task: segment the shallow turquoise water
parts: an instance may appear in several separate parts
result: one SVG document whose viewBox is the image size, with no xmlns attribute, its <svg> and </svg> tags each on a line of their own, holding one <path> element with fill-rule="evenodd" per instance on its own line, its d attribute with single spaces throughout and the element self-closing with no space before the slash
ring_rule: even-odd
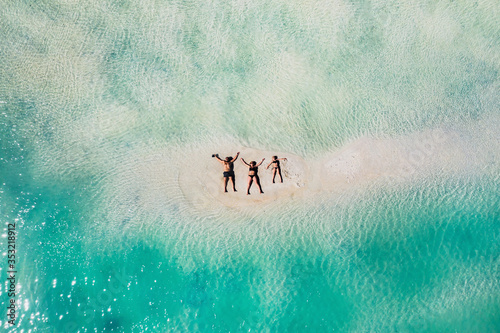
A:
<svg viewBox="0 0 500 333">
<path fill-rule="evenodd" d="M 16 222 L 18 234 L 18 317 L 14 328 L 0 318 L 5 331 L 77 332 L 103 331 L 276 332 L 497 332 L 500 326 L 499 241 L 499 184 L 498 80 L 500 44 L 499 5 L 496 1 L 429 1 L 419 5 L 401 2 L 273 1 L 196 2 L 192 1 L 84 1 L 19 1 L 15 3 L 2 2 L 0 48 L 0 215 L 3 223 Z M 340 194 L 322 192 L 269 209 L 246 213 L 225 208 L 205 213 L 192 208 L 176 182 L 168 183 L 172 191 L 158 199 L 140 192 L 157 181 L 139 165 L 146 154 L 179 154 L 173 157 L 197 160 L 199 148 L 229 142 L 237 152 L 240 146 L 289 152 L 313 161 L 361 137 L 396 138 L 434 128 L 452 129 L 460 142 L 460 167 L 418 165 L 413 176 L 395 181 L 367 182 Z M 2 308 L 9 302 L 5 288 L 1 294 Z M 180 166 L 173 163 L 168 170 L 175 174 Z M 428 158 L 441 161 L 438 150 Z M 5 276 L 7 261 L 0 265 Z M 2 238 L 2 254 L 8 249 Z"/>
</svg>

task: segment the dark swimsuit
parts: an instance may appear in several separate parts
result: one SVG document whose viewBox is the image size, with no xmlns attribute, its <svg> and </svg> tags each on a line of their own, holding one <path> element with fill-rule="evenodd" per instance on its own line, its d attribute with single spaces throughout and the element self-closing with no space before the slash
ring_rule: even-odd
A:
<svg viewBox="0 0 500 333">
<path fill-rule="evenodd" d="M 224 173 L 223 171 L 223 176 L 226 177 L 234 177 L 235 173 L 234 175 L 234 171 L 225 171 Z"/>
<path fill-rule="evenodd" d="M 258 168 L 259 167 L 250 167 L 249 169 L 249 173 L 250 171 L 254 171 L 256 173 L 252 175 L 249 174 L 249 175 L 252 179 L 254 176 L 257 176 Z"/>
<path fill-rule="evenodd" d="M 273 169 L 278 169 L 280 166 L 280 164 L 278 160 L 271 162 L 276 165 L 273 166 Z"/>
</svg>

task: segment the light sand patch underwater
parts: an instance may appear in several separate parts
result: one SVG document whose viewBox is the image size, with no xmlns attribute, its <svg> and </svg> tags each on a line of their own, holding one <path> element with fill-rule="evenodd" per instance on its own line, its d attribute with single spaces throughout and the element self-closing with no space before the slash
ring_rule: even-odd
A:
<svg viewBox="0 0 500 333">
<path fill-rule="evenodd" d="M 410 183 L 438 175 L 468 175 L 480 169 L 492 175 L 498 168 L 498 134 L 496 117 L 491 117 L 466 130 L 456 126 L 452 128 L 441 127 L 413 133 L 405 136 L 379 138 L 362 137 L 316 159 L 305 159 L 295 154 L 243 147 L 234 139 L 223 145 L 217 143 L 218 139 L 207 140 L 205 147 L 193 146 L 174 149 L 156 147 L 139 150 L 127 157 L 114 171 L 116 177 L 105 187 L 110 190 L 106 196 L 106 211 L 120 215 L 110 219 L 115 221 L 144 220 L 156 221 L 162 217 L 172 215 L 174 211 L 196 218 L 231 216 L 236 218 L 257 216 L 264 212 L 279 211 L 290 203 L 304 205 L 311 199 L 339 197 L 365 187 L 390 182 L 402 184 Z M 228 193 L 224 193 L 223 166 L 217 159 L 210 157 L 214 153 L 219 153 L 221 158 L 235 155 L 239 149 L 241 155 L 234 164 L 237 192 L 232 192 L 232 183 L 228 183 Z M 248 162 L 266 159 L 258 169 L 264 194 L 260 194 L 254 181 L 250 195 L 246 195 L 248 167 L 241 162 L 241 158 Z M 284 183 L 276 175 L 276 183 L 272 184 L 272 170 L 265 167 L 271 162 L 273 155 L 287 158 L 281 165 Z"/>
</svg>

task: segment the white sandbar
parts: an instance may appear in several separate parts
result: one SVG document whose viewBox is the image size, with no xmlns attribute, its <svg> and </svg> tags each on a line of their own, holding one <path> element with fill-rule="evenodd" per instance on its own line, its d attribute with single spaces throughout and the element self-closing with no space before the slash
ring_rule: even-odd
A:
<svg viewBox="0 0 500 333">
<path fill-rule="evenodd" d="M 240 148 L 240 158 L 234 164 L 234 168 L 237 192 L 233 192 L 231 182 L 228 183 L 228 192 L 224 193 L 223 166 L 216 158 L 202 157 L 197 164 L 180 171 L 179 178 L 179 186 L 188 200 L 199 209 L 209 209 L 216 205 L 222 205 L 227 207 L 238 208 L 249 206 L 261 205 L 283 199 L 294 197 L 301 193 L 309 176 L 309 171 L 306 163 L 301 157 L 287 153 L 272 152 L 248 148 Z M 265 159 L 258 172 L 264 194 L 260 193 L 254 181 L 250 191 L 251 195 L 246 194 L 248 179 L 248 167 L 242 163 L 241 157 L 248 163 L 255 160 L 258 164 L 261 159 Z M 278 175 L 276 175 L 275 184 L 272 183 L 272 167 L 266 170 L 266 166 L 272 161 L 272 155 L 276 155 L 280 158 L 287 157 L 287 161 L 280 161 L 283 179 L 283 183 L 281 183 Z M 221 158 L 236 155 L 236 151 L 232 152 L 226 149 L 220 154 Z"/>
</svg>

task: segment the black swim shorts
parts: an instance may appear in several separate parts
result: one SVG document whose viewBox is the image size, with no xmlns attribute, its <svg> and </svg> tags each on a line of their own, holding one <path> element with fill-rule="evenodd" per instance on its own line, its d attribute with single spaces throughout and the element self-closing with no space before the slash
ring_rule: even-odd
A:
<svg viewBox="0 0 500 333">
<path fill-rule="evenodd" d="M 234 177 L 234 171 L 231 171 L 227 172 L 223 172 L 223 176 L 226 177 Z"/>
</svg>

